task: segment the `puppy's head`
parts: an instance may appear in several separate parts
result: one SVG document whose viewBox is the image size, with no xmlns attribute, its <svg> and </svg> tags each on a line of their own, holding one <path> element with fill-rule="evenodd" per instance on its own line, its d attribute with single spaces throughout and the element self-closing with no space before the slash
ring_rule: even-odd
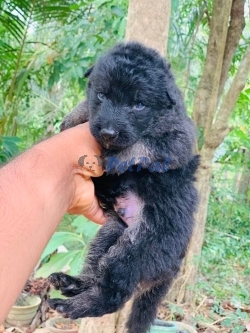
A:
<svg viewBox="0 0 250 333">
<path fill-rule="evenodd" d="M 119 151 L 132 145 L 149 133 L 153 132 L 159 124 L 159 119 L 166 118 L 171 112 L 176 104 L 181 103 L 182 99 L 178 100 L 180 95 L 178 89 L 175 85 L 169 66 L 161 56 L 154 50 L 134 42 L 119 44 L 106 54 L 102 56 L 94 66 L 88 70 L 85 77 L 89 77 L 87 92 L 90 125 L 91 131 L 97 140 L 104 148 L 112 150 Z"/>
</svg>

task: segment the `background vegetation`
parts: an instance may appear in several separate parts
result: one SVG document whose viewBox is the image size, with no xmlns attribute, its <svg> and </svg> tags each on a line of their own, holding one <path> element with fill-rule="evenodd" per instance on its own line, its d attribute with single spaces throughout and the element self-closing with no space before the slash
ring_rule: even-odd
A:
<svg viewBox="0 0 250 333">
<path fill-rule="evenodd" d="M 98 55 L 124 38 L 128 5 L 127 0 L 86 0 L 82 1 L 32 0 L 0 0 L 0 162 L 4 163 L 36 142 L 57 133 L 61 120 L 84 96 L 85 81 L 83 77 L 85 70 L 94 63 Z M 250 176 L 250 80 L 241 93 L 230 119 L 230 132 L 216 151 L 213 161 L 212 189 L 209 201 L 208 218 L 199 271 L 195 292 L 197 304 L 207 299 L 213 299 L 212 313 L 222 312 L 221 305 L 225 300 L 240 311 L 234 317 L 225 315 L 225 326 L 229 325 L 234 333 L 243 332 L 246 328 L 250 306 L 250 227 L 249 192 Z M 188 111 L 192 115 L 194 97 L 202 72 L 205 60 L 213 1 L 191 0 L 193 1 L 175 0 L 172 4 L 172 9 L 168 48 L 168 56 L 178 83 L 184 94 Z M 63 269 L 77 275 L 84 259 L 88 242 L 95 234 L 97 227 L 89 223 L 82 217 L 74 217 L 66 216 L 42 256 L 37 276 L 47 276 L 52 271 Z M 245 1 L 245 29 L 232 61 L 229 76 L 233 77 L 249 43 L 250 36 L 249 3 Z M 199 134 L 199 144 L 202 145 L 202 135 Z M 201 318 L 209 323 L 211 318 Z M 65 246 L 57 251 L 59 245 Z M 171 311 L 176 314 L 180 309 Z"/>
</svg>

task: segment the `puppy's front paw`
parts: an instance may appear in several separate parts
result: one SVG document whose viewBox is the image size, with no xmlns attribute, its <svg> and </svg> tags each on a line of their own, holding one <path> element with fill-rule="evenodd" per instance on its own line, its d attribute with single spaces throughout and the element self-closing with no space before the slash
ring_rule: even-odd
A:
<svg viewBox="0 0 250 333">
<path fill-rule="evenodd" d="M 86 122 L 88 121 L 89 117 L 88 112 L 87 101 L 83 101 L 69 114 L 64 118 L 60 127 L 60 130 L 63 131 L 70 128 Z"/>
<path fill-rule="evenodd" d="M 66 116 L 63 120 L 60 126 L 60 130 L 61 132 L 65 130 L 76 126 L 76 125 L 80 124 L 79 121 L 79 117 L 74 117 L 74 115 L 70 114 Z"/>
</svg>

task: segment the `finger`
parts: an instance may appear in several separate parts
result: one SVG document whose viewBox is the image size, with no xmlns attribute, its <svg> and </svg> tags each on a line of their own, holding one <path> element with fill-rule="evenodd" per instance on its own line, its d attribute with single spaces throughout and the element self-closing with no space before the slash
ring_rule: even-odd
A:
<svg viewBox="0 0 250 333">
<path fill-rule="evenodd" d="M 83 215 L 92 221 L 98 224 L 102 224 L 106 222 L 106 217 L 105 217 L 103 209 L 100 206 L 98 201 L 96 197 L 95 197 L 91 206 L 87 211 L 84 211 Z"/>
<path fill-rule="evenodd" d="M 85 154 L 80 157 L 79 157 L 78 161 L 77 170 L 79 170 L 83 176 L 92 177 L 101 177 L 104 172 L 101 163 L 100 164 L 101 157 L 95 154 L 91 153 L 92 154 Z"/>
<path fill-rule="evenodd" d="M 84 177 L 85 180 L 89 180 L 90 177 L 99 177 L 103 175 L 104 171 L 101 167 L 95 167 L 95 170 L 91 170 L 84 167 L 82 167 L 77 169 L 77 174 L 78 174 Z"/>
<path fill-rule="evenodd" d="M 104 171 L 102 167 L 97 166 L 93 172 L 92 173 L 91 177 L 99 177 L 103 175 Z"/>
</svg>

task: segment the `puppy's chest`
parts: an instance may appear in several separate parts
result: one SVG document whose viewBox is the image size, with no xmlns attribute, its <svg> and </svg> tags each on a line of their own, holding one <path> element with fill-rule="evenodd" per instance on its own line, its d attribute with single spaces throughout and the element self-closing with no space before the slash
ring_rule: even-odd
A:
<svg viewBox="0 0 250 333">
<path fill-rule="evenodd" d="M 118 204 L 117 199 L 120 198 L 127 197 L 131 205 L 133 202 L 132 197 L 126 195 L 129 193 L 133 193 L 133 197 L 134 196 L 142 198 L 142 192 L 146 193 L 149 189 L 147 185 L 152 182 L 149 180 L 149 176 L 146 171 L 138 172 L 133 172 L 127 171 L 121 174 L 106 174 L 106 173 L 102 176 L 97 178 L 93 178 L 96 194 L 99 199 L 103 204 L 107 205 L 107 208 L 113 208 L 113 205 Z"/>
<path fill-rule="evenodd" d="M 125 224 L 129 226 L 137 223 L 141 220 L 144 203 L 138 194 L 138 179 L 135 178 L 128 174 L 129 175 L 105 175 L 99 178 L 94 180 L 95 184 L 96 194 L 100 202 L 101 207 L 115 211 Z"/>
<path fill-rule="evenodd" d="M 127 171 L 121 175 L 113 174 L 115 175 L 110 175 L 104 174 L 102 177 L 93 179 L 95 184 L 96 194 L 100 202 L 102 208 L 115 211 L 125 224 L 129 226 L 136 224 L 142 220 L 144 206 L 149 203 L 151 204 L 157 201 L 157 192 L 161 193 L 163 190 L 160 180 L 165 175 L 152 175 L 145 170 L 140 173 L 132 172 Z M 157 182 L 158 184 L 158 190 L 157 187 Z"/>
</svg>

